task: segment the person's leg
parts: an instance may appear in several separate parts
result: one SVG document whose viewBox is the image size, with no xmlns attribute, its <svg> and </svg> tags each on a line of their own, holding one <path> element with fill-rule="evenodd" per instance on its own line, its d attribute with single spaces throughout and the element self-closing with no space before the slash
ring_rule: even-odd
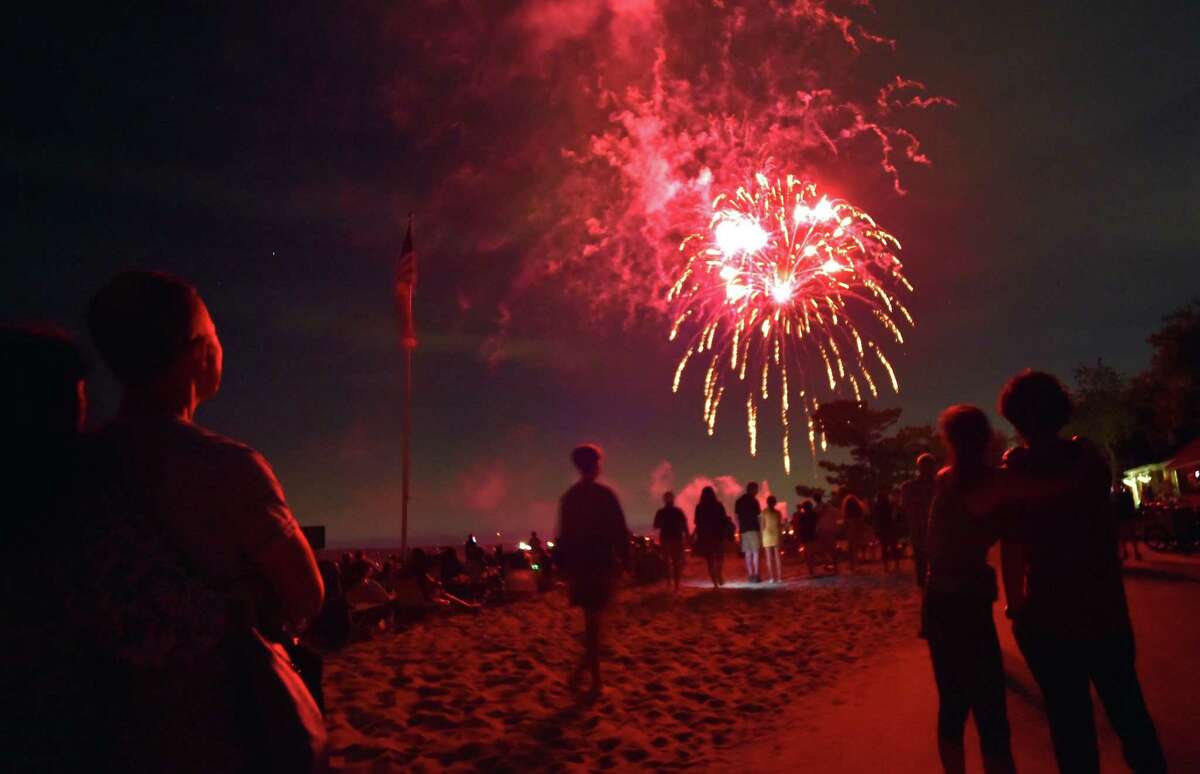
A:
<svg viewBox="0 0 1200 774">
<path fill-rule="evenodd" d="M 1086 663 L 1079 643 L 1061 640 L 1023 627 L 1013 627 L 1017 642 L 1042 693 L 1056 758 L 1061 771 L 1083 774 L 1093 774 L 1099 771 L 1099 752 Z"/>
<path fill-rule="evenodd" d="M 781 564 L 780 549 L 777 545 L 771 547 L 768 551 L 768 567 L 772 580 L 776 582 L 782 581 L 782 573 Z"/>
<path fill-rule="evenodd" d="M 602 612 L 597 608 L 584 608 L 585 620 L 585 647 L 584 662 L 591 673 L 592 681 L 591 693 L 596 694 L 601 690 L 600 667 L 600 649 Z"/>
<path fill-rule="evenodd" d="M 971 708 L 978 732 L 985 772 L 989 774 L 1014 774 L 1016 769 L 1011 746 L 1011 730 L 1007 715 L 1005 678 L 1001 653 L 990 606 L 978 610 L 979 619 L 974 626 L 977 641 L 976 648 L 973 694 Z"/>
<path fill-rule="evenodd" d="M 751 552 L 753 572 L 753 576 L 756 581 L 761 579 L 761 550 L 759 542 L 755 540 Z"/>
<path fill-rule="evenodd" d="M 676 591 L 680 590 L 686 555 L 683 545 L 680 544 L 675 547 L 674 554 L 674 586 Z"/>
<path fill-rule="evenodd" d="M 1166 763 L 1153 721 L 1146 706 L 1135 667 L 1135 650 L 1133 637 L 1131 633 L 1106 638 L 1096 643 L 1089 660 L 1091 678 L 1113 728 L 1121 740 L 1124 757 L 1131 769 L 1139 774 L 1166 771 Z"/>
<path fill-rule="evenodd" d="M 923 544 L 918 543 L 915 539 L 912 544 L 914 567 L 915 574 L 918 587 L 924 587 L 927 573 L 926 555 Z"/>
<path fill-rule="evenodd" d="M 969 653 L 965 653 L 963 647 L 950 638 L 935 636 L 929 638 L 928 642 L 938 694 L 937 743 L 939 756 L 945 774 L 966 774 L 964 732 L 969 709 L 965 689 L 967 672 L 971 667 Z"/>
</svg>

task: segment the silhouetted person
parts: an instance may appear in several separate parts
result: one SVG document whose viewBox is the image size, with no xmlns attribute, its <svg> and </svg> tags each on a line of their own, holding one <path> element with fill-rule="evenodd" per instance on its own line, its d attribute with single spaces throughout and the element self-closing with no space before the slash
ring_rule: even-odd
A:
<svg viewBox="0 0 1200 774">
<path fill-rule="evenodd" d="M 996 490 L 1000 472 L 988 465 L 987 454 L 993 434 L 985 414 L 974 406 L 951 406 L 939 417 L 939 430 L 950 455 L 949 464 L 936 476 L 936 487 L 928 527 L 928 576 L 922 611 L 922 627 L 929 646 L 939 697 L 938 724 L 938 750 L 945 771 L 949 774 L 965 772 L 964 734 L 968 713 L 975 718 L 986 772 L 1014 772 L 1002 660 L 992 612 L 998 589 L 994 571 L 987 561 L 988 549 L 999 538 L 1000 522 L 992 509 L 975 501 Z"/>
<path fill-rule="evenodd" d="M 727 541 L 730 537 L 730 520 L 724 506 L 717 497 L 713 487 L 705 486 L 702 491 L 694 512 L 695 551 L 704 558 L 714 589 L 724 585 L 723 564 Z"/>
<path fill-rule="evenodd" d="M 6 700 L 0 723 L 4 730 L 4 767 L 12 771 L 81 771 L 105 765 L 106 720 L 110 715 L 111 671 L 81 639 L 72 621 L 80 612 L 73 603 L 79 527 L 83 519 L 77 494 L 87 481 L 89 469 L 80 432 L 86 415 L 85 364 L 73 340 L 61 329 L 29 326 L 0 326 L 0 434 L 9 450 L 3 469 L 5 556 L 0 565 L 0 693 Z"/>
<path fill-rule="evenodd" d="M 183 667 L 130 674 L 131 715 L 122 721 L 137 733 L 124 750 L 129 770 L 227 770 L 250 764 L 271 741 L 248 728 L 265 708 L 253 705 L 245 670 L 252 667 L 238 656 L 254 646 L 252 626 L 264 630 L 314 617 L 322 606 L 323 588 L 315 558 L 283 496 L 283 490 L 263 456 L 248 447 L 200 427 L 192 421 L 199 404 L 215 396 L 221 383 L 223 353 L 215 326 L 196 289 L 180 279 L 160 273 L 128 272 L 117 276 L 92 298 L 86 319 L 96 347 L 121 384 L 122 396 L 117 418 L 101 432 L 100 440 L 114 458 L 124 491 L 130 493 L 131 503 L 165 534 L 167 544 L 184 555 L 188 571 L 225 597 L 231 614 L 219 647 Z"/>
<path fill-rule="evenodd" d="M 907 523 L 913 553 L 914 567 L 917 585 L 924 587 L 927 571 L 926 535 L 937 470 L 937 462 L 933 455 L 926 452 L 919 455 L 916 460 L 917 477 L 901 485 L 900 494 L 900 509 Z"/>
<path fill-rule="evenodd" d="M 529 541 L 530 549 L 534 554 L 540 553 L 543 549 L 542 542 L 536 531 L 532 531 Z"/>
<path fill-rule="evenodd" d="M 321 574 L 325 595 L 322 607 L 309 628 L 308 636 L 318 646 L 327 649 L 334 649 L 340 647 L 348 641 L 351 630 L 351 610 L 343 586 L 341 573 L 336 563 L 328 560 L 318 561 L 318 567 Z"/>
<path fill-rule="evenodd" d="M 763 549 L 771 582 L 777 583 L 782 582 L 782 571 L 780 553 L 780 544 L 782 532 L 782 515 L 776 507 L 777 500 L 773 495 L 767 497 L 767 507 L 760 513 L 760 525 Z"/>
<path fill-rule="evenodd" d="M 847 539 L 850 566 L 852 570 L 856 569 L 859 559 L 864 558 L 863 554 L 866 547 L 866 505 L 861 499 L 853 495 L 846 495 L 843 499 L 841 511 L 843 525 Z"/>
<path fill-rule="evenodd" d="M 833 573 L 838 573 L 837 536 L 838 510 L 830 503 L 826 502 L 822 492 L 815 492 L 814 497 L 814 539 L 806 549 L 810 576 L 815 574 L 818 559 L 832 568 Z"/>
<path fill-rule="evenodd" d="M 745 493 L 735 501 L 734 510 L 737 517 L 741 546 L 744 556 L 747 571 L 748 581 L 755 583 L 761 582 L 760 569 L 760 551 L 762 544 L 759 515 L 761 511 L 761 505 L 757 499 L 758 486 L 757 482 L 747 482 Z"/>
<path fill-rule="evenodd" d="M 1019 505 L 1012 530 L 1006 536 L 1003 553 L 1006 593 L 1016 639 L 1042 691 L 1059 768 L 1066 772 L 1095 772 L 1099 770 L 1097 739 L 1089 687 L 1094 687 L 1120 740 L 1127 763 L 1137 772 L 1165 771 L 1163 754 L 1136 675 L 1134 638 L 1124 590 L 1109 491 L 1111 473 L 1103 457 L 1087 442 L 1063 439 L 1059 434 L 1070 418 L 1071 406 L 1067 392 L 1053 375 L 1028 370 L 1014 377 L 1000 392 L 999 410 L 1019 433 L 1023 445 L 1008 458 L 1009 469 L 1039 478 L 1061 477 L 1079 471 L 1068 492 L 1029 500 Z"/>
<path fill-rule="evenodd" d="M 571 458 L 581 477 L 561 498 L 558 536 L 555 542 L 560 564 L 567 581 L 571 603 L 582 608 L 585 621 L 584 652 L 581 662 L 571 676 L 570 684 L 577 687 L 584 672 L 590 670 L 592 681 L 589 696 L 596 697 L 601 690 L 600 663 L 602 616 L 615 594 L 615 584 L 620 565 L 628 562 L 630 537 L 623 512 L 616 496 L 611 489 L 597 482 L 601 469 L 602 454 L 597 446 L 581 444 L 572 451 Z"/>
<path fill-rule="evenodd" d="M 653 527 L 659 531 L 659 543 L 668 564 L 668 575 L 675 591 L 680 589 L 685 555 L 684 548 L 688 533 L 687 521 L 684 512 L 674 505 L 674 493 L 667 491 L 662 496 L 664 506 L 655 513 Z"/>
<path fill-rule="evenodd" d="M 881 560 L 885 573 L 888 569 L 889 559 L 894 563 L 895 569 L 899 571 L 898 534 L 898 528 L 896 523 L 895 512 L 889 489 L 881 489 L 872 505 L 871 512 L 871 517 L 876 538 L 880 546 Z"/>
<path fill-rule="evenodd" d="M 1137 532 L 1137 511 L 1132 491 L 1122 483 L 1113 488 L 1112 499 L 1112 506 L 1117 525 L 1118 534 L 1120 542 L 1120 556 L 1123 561 L 1128 558 L 1128 548 L 1132 546 L 1135 560 L 1142 560 Z"/>
</svg>

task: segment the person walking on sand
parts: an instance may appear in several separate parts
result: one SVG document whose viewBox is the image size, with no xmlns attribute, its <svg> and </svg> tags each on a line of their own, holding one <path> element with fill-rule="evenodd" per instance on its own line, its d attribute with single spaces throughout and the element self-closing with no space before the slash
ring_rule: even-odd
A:
<svg viewBox="0 0 1200 774">
<path fill-rule="evenodd" d="M 876 538 L 880 546 L 881 560 L 885 573 L 889 567 L 889 559 L 893 563 L 895 570 L 899 571 L 898 532 L 895 517 L 895 510 L 892 502 L 890 489 L 882 488 L 878 494 L 872 506 L 871 516 Z"/>
<path fill-rule="evenodd" d="M 909 529 L 909 536 L 912 549 L 916 582 L 919 587 L 924 587 L 927 571 L 926 535 L 937 470 L 937 461 L 933 455 L 926 452 L 919 455 L 916 460 L 917 477 L 901 485 L 900 494 L 900 509 Z"/>
<path fill-rule="evenodd" d="M 818 560 L 831 568 L 834 574 L 838 573 L 837 538 L 838 511 L 832 504 L 825 501 L 823 492 L 817 491 L 814 495 L 815 504 L 813 508 L 812 529 L 813 538 L 806 550 L 808 558 L 808 567 L 810 576 L 815 574 Z"/>
<path fill-rule="evenodd" d="M 999 410 L 1017 431 L 1023 444 L 1008 455 L 1006 464 L 1012 471 L 1043 479 L 1061 477 L 1072 470 L 1079 472 L 1066 492 L 1023 500 L 1015 510 L 1014 523 L 1003 544 L 1002 557 L 1008 611 L 1017 643 L 1043 695 L 1056 757 L 1062 772 L 1099 772 L 1098 742 L 1089 688 L 1093 685 L 1122 744 L 1123 755 L 1130 768 L 1138 773 L 1166 771 L 1166 761 L 1135 670 L 1135 644 L 1124 588 L 1110 495 L 1111 472 L 1101 452 L 1086 442 L 1059 436 L 1072 415 L 1069 395 L 1054 375 L 1026 370 L 1016 376 L 1001 390 Z"/>
<path fill-rule="evenodd" d="M 859 560 L 862 556 L 866 543 L 866 507 L 864 502 L 855 495 L 848 494 L 844 497 L 841 508 L 842 519 L 847 541 L 850 567 L 852 571 L 856 569 Z"/>
<path fill-rule="evenodd" d="M 737 499 L 734 508 L 738 523 L 741 547 L 744 554 L 748 581 L 752 583 L 761 583 L 759 554 L 762 544 L 759 517 L 761 506 L 757 498 L 758 486 L 757 482 L 748 482 L 744 494 Z"/>
<path fill-rule="evenodd" d="M 773 495 L 767 497 L 767 507 L 760 513 L 760 523 L 763 549 L 766 557 L 766 561 L 771 582 L 776 583 L 782 582 L 782 572 L 780 554 L 780 547 L 782 520 L 782 515 L 777 508 L 777 500 Z"/>
<path fill-rule="evenodd" d="M 682 510 L 674 505 L 674 492 L 668 491 L 663 494 L 664 507 L 657 511 L 654 518 L 653 527 L 659 531 L 659 543 L 668 565 L 668 576 L 674 591 L 678 592 L 680 588 L 685 556 L 684 545 L 688 535 L 687 519 Z"/>
<path fill-rule="evenodd" d="M 600 670 L 600 651 L 603 614 L 612 602 L 619 565 L 628 562 L 630 537 L 623 511 L 614 492 L 596 480 L 601 472 L 602 453 L 596 445 L 586 444 L 575 447 L 571 454 L 571 459 L 581 478 L 561 497 L 558 534 L 555 543 L 560 565 L 567 582 L 571 604 L 582 608 L 585 623 L 584 655 L 568 681 L 571 687 L 576 689 L 585 671 L 590 671 L 592 683 L 587 695 L 594 699 L 602 689 Z"/>
<path fill-rule="evenodd" d="M 729 526 L 730 520 L 724 506 L 717 497 L 712 486 L 704 486 L 694 512 L 694 535 L 696 552 L 704 558 L 714 589 L 724 585 L 723 562 L 727 541 L 730 537 Z"/>
</svg>

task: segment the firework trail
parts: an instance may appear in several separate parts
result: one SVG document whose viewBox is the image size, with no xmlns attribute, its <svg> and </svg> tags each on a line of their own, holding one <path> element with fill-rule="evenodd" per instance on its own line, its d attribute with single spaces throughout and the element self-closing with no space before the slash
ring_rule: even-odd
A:
<svg viewBox="0 0 1200 774">
<path fill-rule="evenodd" d="M 687 330 L 692 335 L 675 371 L 673 390 L 678 391 L 685 368 L 693 361 L 704 363 L 704 421 L 709 434 L 714 434 L 718 409 L 728 388 L 744 384 L 750 455 L 756 455 L 760 406 L 777 390 L 783 436 L 784 470 L 791 470 L 790 427 L 793 397 L 806 421 L 810 449 L 815 453 L 818 441 L 810 414 L 818 407 L 818 391 L 849 391 L 860 401 L 865 391 L 877 396 L 876 374 L 884 373 L 892 389 L 899 391 L 894 370 L 871 331 L 879 331 L 899 344 L 904 340 L 897 320 L 912 326 L 913 319 L 896 294 L 912 290 L 897 256 L 900 243 L 863 211 L 845 201 L 822 194 L 814 183 L 789 175 L 773 179 L 759 172 L 751 185 L 715 197 L 708 228 L 684 238 L 678 249 L 687 256 L 681 273 L 667 295 L 675 314 L 670 333 L 672 342 Z"/>
</svg>

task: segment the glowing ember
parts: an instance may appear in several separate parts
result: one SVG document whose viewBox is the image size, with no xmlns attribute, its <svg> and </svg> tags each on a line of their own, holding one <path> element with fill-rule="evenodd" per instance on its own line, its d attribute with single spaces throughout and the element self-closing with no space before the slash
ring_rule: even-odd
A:
<svg viewBox="0 0 1200 774">
<path fill-rule="evenodd" d="M 814 454 L 818 441 L 810 419 L 819 402 L 808 377 L 810 366 L 818 364 L 825 378 L 817 380 L 835 393 L 846 388 L 860 401 L 864 390 L 877 396 L 872 360 L 885 371 L 894 391 L 899 388 L 891 365 L 863 323 L 903 343 L 897 317 L 912 325 L 912 318 L 894 294 L 898 288 L 911 291 L 896 253 L 901 248 L 894 236 L 879 228 L 867 213 L 842 200 L 819 196 L 815 184 L 789 176 L 771 181 L 760 172 L 753 187 L 719 195 L 712 204 L 713 213 L 707 230 L 686 237 L 679 248 L 689 256 L 668 297 L 676 311 L 670 337 L 673 341 L 685 326 L 695 331 L 676 369 L 673 390 L 677 391 L 686 366 L 694 356 L 705 355 L 708 362 L 704 382 L 704 419 L 709 434 L 714 434 L 717 412 L 731 373 L 741 383 L 751 374 L 746 404 L 751 455 L 756 454 L 759 401 L 767 401 L 773 379 L 778 386 L 785 470 L 790 473 L 790 404 L 795 398 L 808 418 L 809 442 Z"/>
</svg>

